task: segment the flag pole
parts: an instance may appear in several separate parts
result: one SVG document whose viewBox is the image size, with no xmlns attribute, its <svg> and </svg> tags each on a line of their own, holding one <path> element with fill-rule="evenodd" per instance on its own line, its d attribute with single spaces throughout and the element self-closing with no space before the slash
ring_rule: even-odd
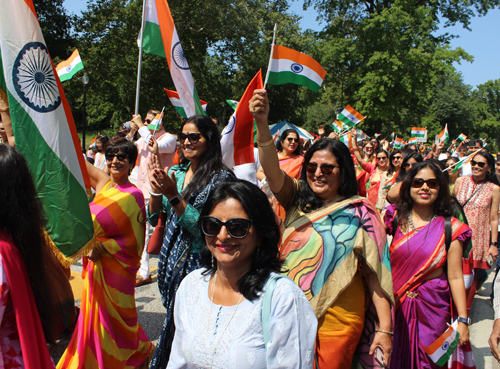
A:
<svg viewBox="0 0 500 369">
<path fill-rule="evenodd" d="M 136 116 L 139 112 L 139 101 L 140 89 L 141 67 L 142 62 L 143 40 L 144 27 L 145 17 L 145 4 L 146 0 L 143 0 L 142 21 L 141 19 L 140 41 L 139 49 L 138 66 L 137 78 L 136 93 L 135 112 Z"/>
<path fill-rule="evenodd" d="M 442 170 L 442 172 L 444 172 L 452 168 L 462 162 L 468 160 L 469 157 L 473 156 L 478 152 L 482 150 L 484 148 L 480 148 L 473 153 L 464 158 L 465 159 L 460 160 L 457 162 Z"/>
<path fill-rule="evenodd" d="M 274 27 L 273 34 L 273 38 L 272 43 L 270 56 L 267 70 L 263 88 L 265 89 L 267 84 L 268 79 L 272 63 L 272 59 L 273 55 L 275 41 L 277 28 L 277 24 L 275 24 Z"/>
</svg>

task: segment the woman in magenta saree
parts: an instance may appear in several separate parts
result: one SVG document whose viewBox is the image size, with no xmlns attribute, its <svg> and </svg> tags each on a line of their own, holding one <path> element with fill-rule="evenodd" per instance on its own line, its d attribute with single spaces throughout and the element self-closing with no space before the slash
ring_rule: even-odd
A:
<svg viewBox="0 0 500 369">
<path fill-rule="evenodd" d="M 451 207 L 448 187 L 440 169 L 433 164 L 419 163 L 412 168 L 403 182 L 395 216 L 398 227 L 394 233 L 393 228 L 394 211 L 389 207 L 384 218 L 389 233 L 394 234 L 394 239 L 390 248 L 390 256 L 396 305 L 394 327 L 394 345 L 390 368 L 432 368 L 439 368 L 422 348 L 430 345 L 447 330 L 448 324 L 459 318 L 458 332 L 460 333 L 460 346 L 468 341 L 468 326 L 460 321 L 467 317 L 465 294 L 462 273 L 462 248 L 466 246 L 472 234 L 469 227 L 455 218 L 451 217 L 451 244 L 448 251 L 445 240 L 445 216 Z M 461 357 L 453 359 L 463 364 L 462 368 L 474 367 L 472 352 L 465 353 L 462 348 L 454 351 L 460 353 Z M 456 309 L 453 313 L 452 303 Z"/>
</svg>

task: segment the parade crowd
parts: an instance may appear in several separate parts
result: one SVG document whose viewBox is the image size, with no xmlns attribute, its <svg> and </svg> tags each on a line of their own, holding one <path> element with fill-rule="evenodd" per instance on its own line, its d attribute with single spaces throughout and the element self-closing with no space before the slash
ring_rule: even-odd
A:
<svg viewBox="0 0 500 369">
<path fill-rule="evenodd" d="M 498 218 L 500 198 L 500 166 L 483 142 L 464 140 L 432 145 L 412 144 L 397 150 L 389 140 L 361 136 L 353 129 L 346 144 L 336 132 L 326 136 L 321 126 L 317 139 L 307 142 L 296 129 L 283 129 L 276 143 L 268 124 L 269 105 L 266 90 L 255 90 L 249 106 L 257 127 L 253 162 L 230 168 L 224 163 L 217 121 L 201 114 L 182 120 L 180 132 L 166 133 L 167 121 L 156 130 L 147 128 L 159 112 L 151 109 L 144 119 L 136 114 L 110 138 L 100 135 L 84 154 L 93 194 L 90 206 L 97 241 L 83 260 L 84 285 L 79 309 L 75 305 L 67 273 L 51 252 L 44 226 L 44 216 L 27 163 L 15 146 L 8 105 L 0 98 L 0 197 L 4 200 L 0 210 L 0 368 L 180 368 L 394 368 L 475 368 L 469 337 L 470 311 L 474 296 L 498 261 Z M 149 265 L 150 254 L 159 255 L 157 283 L 165 311 L 165 321 L 156 348 L 138 322 L 134 288 L 152 282 Z M 435 345 L 452 323 L 460 338 L 444 363 Z M 72 337 L 59 363 L 53 363 L 47 347 L 63 337 Z M 496 320 L 490 340 L 491 351 L 499 362 L 500 319 Z M 500 318 L 500 280 L 493 297 L 496 318 Z M 464 164 L 461 160 L 474 152 L 474 156 Z"/>
</svg>

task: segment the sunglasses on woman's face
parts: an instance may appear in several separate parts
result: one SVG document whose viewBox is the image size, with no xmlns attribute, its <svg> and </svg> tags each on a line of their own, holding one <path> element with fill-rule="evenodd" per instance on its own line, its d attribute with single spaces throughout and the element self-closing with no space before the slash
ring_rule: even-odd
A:
<svg viewBox="0 0 500 369">
<path fill-rule="evenodd" d="M 386 160 L 389 158 L 386 156 L 382 156 L 384 157 L 377 157 L 377 160 Z"/>
<path fill-rule="evenodd" d="M 394 155 L 393 160 L 401 160 L 402 158 L 402 156 L 395 156 Z"/>
<path fill-rule="evenodd" d="M 200 134 L 202 133 L 190 133 L 188 132 L 187 134 L 183 133 L 180 134 L 179 137 L 181 143 L 185 142 L 186 138 L 188 139 L 191 144 L 196 144 L 200 139 L 202 135 Z"/>
<path fill-rule="evenodd" d="M 413 163 L 406 162 L 404 165 L 404 166 L 407 170 L 411 168 L 413 164 Z"/>
<path fill-rule="evenodd" d="M 471 160 L 471 166 L 473 167 L 477 165 L 481 168 L 484 168 L 487 164 L 488 163 L 482 162 L 478 162 L 474 160 Z"/>
<path fill-rule="evenodd" d="M 373 150 L 373 147 L 370 147 L 366 146 L 365 149 L 368 150 Z"/>
<path fill-rule="evenodd" d="M 233 218 L 223 223 L 220 219 L 212 216 L 202 216 L 201 219 L 201 227 L 202 231 L 206 236 L 213 237 L 218 235 L 222 227 L 225 226 L 228 233 L 231 237 L 240 239 L 246 237 L 252 224 L 252 220 L 248 219 L 240 218 Z"/>
<path fill-rule="evenodd" d="M 322 164 L 320 167 L 321 172 L 325 175 L 329 175 L 333 172 L 334 168 L 339 168 L 341 167 L 331 164 Z M 317 171 L 318 165 L 317 163 L 310 162 L 307 167 L 307 172 L 313 174 Z"/>
<path fill-rule="evenodd" d="M 425 180 L 420 178 L 414 178 L 411 184 L 412 187 L 415 188 L 421 188 L 425 182 L 430 189 L 435 189 L 439 188 L 439 181 L 436 179 L 429 179 Z"/>
<path fill-rule="evenodd" d="M 291 137 L 287 137 L 287 139 L 289 143 L 293 143 L 294 142 L 299 143 L 299 139 L 297 138 Z"/>
<path fill-rule="evenodd" d="M 118 153 L 116 154 L 106 154 L 105 157 L 107 161 L 113 161 L 115 157 L 121 162 L 126 160 L 128 156 L 126 154 L 122 153 Z"/>
</svg>

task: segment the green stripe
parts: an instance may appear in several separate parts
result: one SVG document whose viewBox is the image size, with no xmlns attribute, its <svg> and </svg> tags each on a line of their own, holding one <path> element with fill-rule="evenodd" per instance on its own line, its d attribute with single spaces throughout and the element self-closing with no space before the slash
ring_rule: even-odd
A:
<svg viewBox="0 0 500 369">
<path fill-rule="evenodd" d="M 81 62 L 77 64 L 76 64 L 74 68 L 68 73 L 63 74 L 60 78 L 61 83 L 62 82 L 70 79 L 79 71 L 83 69 L 84 69 L 83 63 Z"/>
<path fill-rule="evenodd" d="M 338 119 L 338 120 L 342 122 L 348 126 L 352 128 L 355 127 L 356 124 L 350 120 L 342 114 L 339 114 Z"/>
<path fill-rule="evenodd" d="M 305 86 L 306 87 L 314 92 L 318 92 L 320 85 L 319 85 L 310 79 L 302 75 L 299 75 L 290 71 L 279 72 L 279 73 L 270 71 L 268 79 L 268 83 L 278 85 L 289 83 L 293 83 L 299 85 Z"/>
<path fill-rule="evenodd" d="M 193 96 L 195 108 L 195 113 L 198 115 L 203 115 L 207 116 L 207 114 L 203 109 L 201 105 L 200 99 L 196 88 L 194 85 L 194 80 L 193 82 Z"/>
<path fill-rule="evenodd" d="M 86 194 L 80 184 L 64 164 L 48 145 L 41 135 L 35 124 L 29 115 L 5 87 L 2 58 L 0 53 L 0 85 L 7 92 L 17 149 L 23 154 L 27 161 L 34 180 L 36 189 L 44 209 L 47 223 L 45 228 L 55 244 L 64 256 L 68 257 L 75 254 L 93 237 L 94 231 Z"/>
<path fill-rule="evenodd" d="M 159 25 L 151 22 L 146 22 L 144 29 L 143 36 L 143 51 L 147 53 L 156 55 L 162 57 L 166 59 L 166 54 L 164 48 L 161 32 Z"/>
<path fill-rule="evenodd" d="M 445 365 L 458 345 L 460 335 L 458 331 L 456 333 L 455 341 L 451 342 L 446 352 L 439 359 L 436 363 L 437 366 L 441 367 Z"/>
<path fill-rule="evenodd" d="M 175 109 L 180 116 L 185 119 L 187 118 L 187 116 L 183 107 L 175 106 L 174 107 Z"/>
</svg>

